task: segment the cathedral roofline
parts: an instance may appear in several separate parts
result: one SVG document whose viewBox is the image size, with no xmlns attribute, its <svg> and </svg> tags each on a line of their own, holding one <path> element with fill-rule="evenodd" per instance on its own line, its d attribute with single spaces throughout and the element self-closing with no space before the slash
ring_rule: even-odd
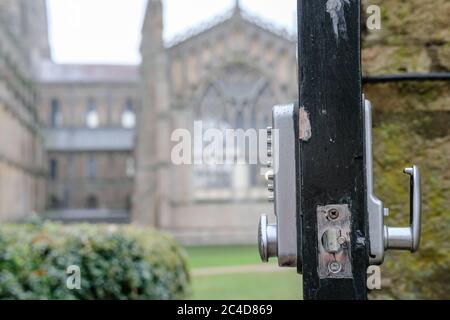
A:
<svg viewBox="0 0 450 320">
<path fill-rule="evenodd" d="M 59 83 L 63 84 L 70 83 L 137 83 L 139 80 L 139 65 L 102 64 L 57 64 L 50 61 L 46 61 L 41 63 L 39 82 L 44 84 L 47 83 Z"/>
<path fill-rule="evenodd" d="M 289 41 L 294 42 L 296 41 L 296 35 L 283 28 L 277 26 L 270 22 L 263 19 L 244 10 L 241 6 L 239 0 L 236 0 L 235 5 L 229 10 L 195 26 L 169 40 L 165 43 L 166 48 L 171 48 L 179 45 L 187 41 L 192 38 L 202 34 L 236 17 L 241 19 L 275 35 L 279 36 Z"/>
</svg>

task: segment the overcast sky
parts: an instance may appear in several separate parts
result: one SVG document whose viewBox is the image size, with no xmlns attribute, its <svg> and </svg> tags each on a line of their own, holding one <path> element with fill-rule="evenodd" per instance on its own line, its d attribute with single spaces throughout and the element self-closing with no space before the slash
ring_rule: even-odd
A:
<svg viewBox="0 0 450 320">
<path fill-rule="evenodd" d="M 111 63 L 134 64 L 140 62 L 139 49 L 142 22 L 147 0 L 47 0 L 49 17 L 50 39 L 54 60 L 59 63 Z M 183 33 L 187 28 L 195 26 L 214 17 L 230 9 L 234 4 L 235 0 L 164 0 L 165 8 L 165 39 L 169 40 L 179 33 Z M 241 0 L 241 5 L 246 11 L 278 26 L 283 27 L 291 31 L 294 29 L 296 0 Z"/>
</svg>

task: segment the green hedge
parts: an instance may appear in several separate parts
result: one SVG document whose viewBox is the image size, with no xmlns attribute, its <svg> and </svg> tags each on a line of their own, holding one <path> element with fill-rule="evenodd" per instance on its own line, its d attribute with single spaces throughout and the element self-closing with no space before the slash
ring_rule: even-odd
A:
<svg viewBox="0 0 450 320">
<path fill-rule="evenodd" d="M 157 231 L 132 227 L 123 227 L 80 225 L 67 226 L 50 223 L 31 223 L 20 225 L 0 225 L 0 299 L 182 299 L 188 295 L 190 282 L 185 254 L 171 237 Z M 81 290 L 69 290 L 66 285 L 68 277 L 65 270 L 72 265 L 79 266 L 81 275 Z"/>
</svg>

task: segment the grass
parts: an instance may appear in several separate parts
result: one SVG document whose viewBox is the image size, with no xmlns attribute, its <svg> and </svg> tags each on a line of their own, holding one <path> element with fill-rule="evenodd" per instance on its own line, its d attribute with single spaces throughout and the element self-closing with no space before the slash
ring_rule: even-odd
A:
<svg viewBox="0 0 450 320">
<path fill-rule="evenodd" d="M 193 278 L 193 300 L 263 300 L 267 299 L 274 300 L 297 300 L 301 298 L 301 278 L 292 270 L 287 271 L 267 273 L 248 273 L 228 274 L 212 276 L 198 276 Z"/>
<path fill-rule="evenodd" d="M 257 246 L 247 245 L 243 246 L 232 245 L 228 246 L 213 246 L 191 247 L 187 247 L 186 249 L 189 255 L 190 267 L 193 268 L 214 267 L 233 266 L 260 264 L 261 262 L 259 255 Z"/>
<path fill-rule="evenodd" d="M 301 298 L 301 277 L 298 276 L 295 270 L 290 269 L 285 271 L 263 272 L 239 272 L 231 274 L 201 275 L 195 275 L 192 280 L 193 294 L 192 299 L 209 300 L 253 300 L 276 299 L 296 300 Z M 250 265 L 260 265 L 261 263 L 256 246 L 234 246 L 227 246 L 187 247 L 186 249 L 189 255 L 189 260 L 191 269 L 204 268 L 227 267 Z M 276 264 L 275 260 L 271 263 Z"/>
</svg>

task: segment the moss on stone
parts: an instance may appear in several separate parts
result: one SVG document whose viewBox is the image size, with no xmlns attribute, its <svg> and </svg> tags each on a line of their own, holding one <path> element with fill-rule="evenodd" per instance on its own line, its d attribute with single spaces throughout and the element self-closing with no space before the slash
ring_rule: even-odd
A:
<svg viewBox="0 0 450 320">
<path fill-rule="evenodd" d="M 373 99 L 375 111 L 374 143 L 376 192 L 390 210 L 390 215 L 386 220 L 387 224 L 393 226 L 407 226 L 409 217 L 409 179 L 401 173 L 403 168 L 415 163 L 421 168 L 423 177 L 423 200 L 422 241 L 420 250 L 415 254 L 395 252 L 388 252 L 385 263 L 382 267 L 382 276 L 389 281 L 390 285 L 380 292 L 375 292 L 374 297 L 406 299 L 417 298 L 441 299 L 450 297 L 450 164 L 449 160 L 450 150 L 449 120 L 450 111 L 431 111 L 400 109 L 393 113 L 391 109 L 395 104 L 397 97 L 407 96 L 412 101 L 423 96 L 411 92 L 415 87 L 401 90 L 394 85 L 377 85 L 367 87 L 373 96 L 377 89 L 391 90 L 388 97 L 392 102 L 393 106 L 378 106 L 378 97 L 383 96 L 382 90 Z M 429 104 L 441 98 L 442 91 L 427 94 Z"/>
<path fill-rule="evenodd" d="M 372 41 L 386 44 L 397 45 L 402 45 L 406 43 L 421 43 L 423 44 L 433 42 L 450 42 L 450 30 L 449 26 L 450 8 L 450 2 L 447 0 L 410 0 L 406 1 L 400 0 L 392 0 L 388 1 L 382 0 L 362 0 L 363 8 L 367 8 L 370 5 L 379 5 L 382 13 L 382 29 L 379 31 L 370 32 Z"/>
</svg>

